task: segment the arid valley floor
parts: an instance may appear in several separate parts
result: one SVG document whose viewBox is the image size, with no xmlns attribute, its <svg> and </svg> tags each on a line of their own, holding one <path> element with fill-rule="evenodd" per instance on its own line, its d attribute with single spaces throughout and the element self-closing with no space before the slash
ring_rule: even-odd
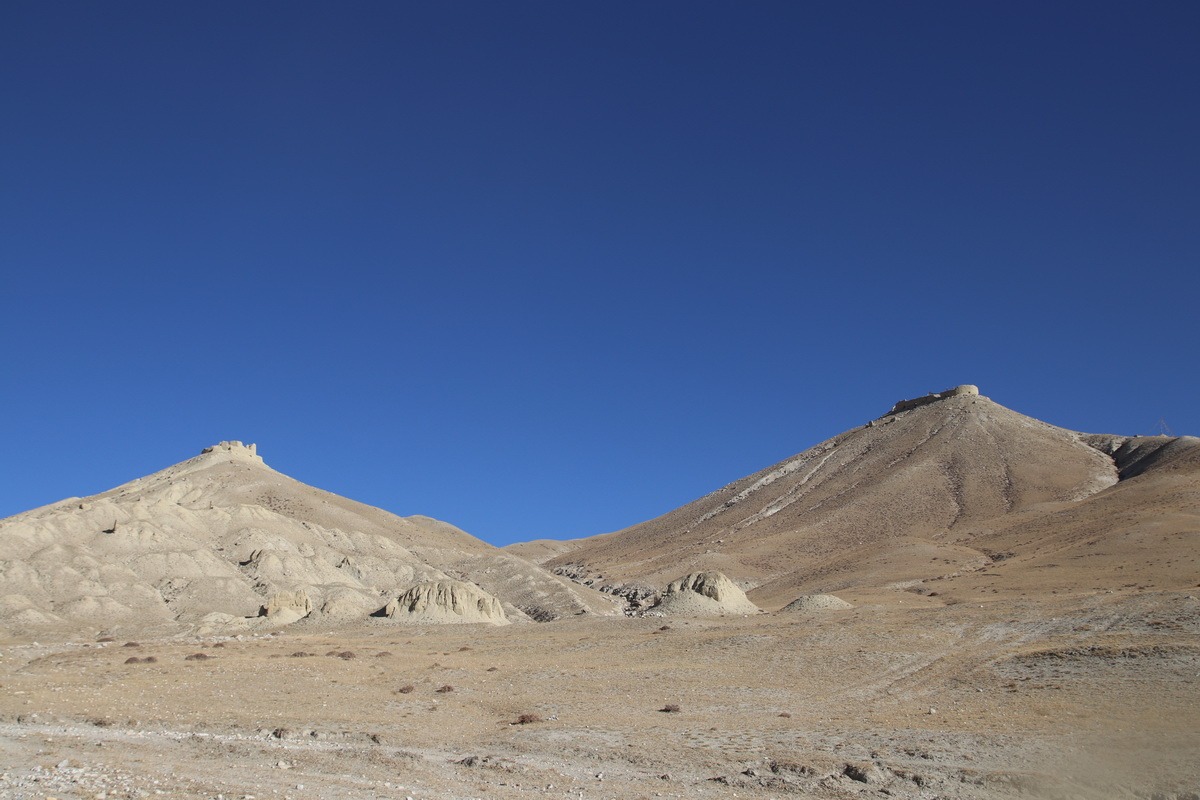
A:
<svg viewBox="0 0 1200 800">
<path fill-rule="evenodd" d="M 615 534 L 569 543 L 531 543 L 500 551 L 432 519 L 395 517 L 292 481 L 235 442 L 93 498 L 74 498 L 0 522 L 0 798 L 622 798 L 1200 798 L 1200 441 L 1189 437 L 1096 437 L 1053 428 L 968 393 L 905 407 L 653 521 Z M 720 569 L 762 609 L 762 613 L 664 613 L 644 591 L 686 573 Z M 848 607 L 787 610 L 790 598 L 834 592 Z M 465 614 L 477 624 L 425 624 Z"/>
<path fill-rule="evenodd" d="M 399 629 L 382 624 L 348 631 L 124 642 L 8 645 L 0 665 L 0 759 L 5 764 L 0 797 L 338 797 L 355 798 L 586 797 L 1113 797 L 1188 796 L 1200 779 L 1200 704 L 1198 698 L 1200 603 L 1193 597 L 1128 591 L 1071 596 L 1057 602 L 963 603 L 948 607 L 902 590 L 887 602 L 822 615 L 708 620 L 588 619 L 513 627 L 452 626 Z M 516 724 L 524 714 L 541 720 Z"/>
</svg>

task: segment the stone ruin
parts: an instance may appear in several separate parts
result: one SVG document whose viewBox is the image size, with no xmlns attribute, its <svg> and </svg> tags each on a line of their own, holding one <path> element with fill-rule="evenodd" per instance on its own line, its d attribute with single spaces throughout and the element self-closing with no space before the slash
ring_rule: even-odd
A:
<svg viewBox="0 0 1200 800">
<path fill-rule="evenodd" d="M 240 441 L 234 440 L 223 441 L 213 446 L 207 447 L 202 450 L 202 454 L 207 454 L 217 452 L 224 452 L 245 457 L 249 457 L 262 462 L 262 458 L 257 453 L 257 446 L 253 443 L 247 445 Z"/>
<path fill-rule="evenodd" d="M 888 413 L 894 414 L 909 410 L 951 397 L 967 395 L 978 396 L 980 391 L 977 386 L 968 384 L 955 387 L 913 399 L 901 400 L 896 403 Z"/>
</svg>

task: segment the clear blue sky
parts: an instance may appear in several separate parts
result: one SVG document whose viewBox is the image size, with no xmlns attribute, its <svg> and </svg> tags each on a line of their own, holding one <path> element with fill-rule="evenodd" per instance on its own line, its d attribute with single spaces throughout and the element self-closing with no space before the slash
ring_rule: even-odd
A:
<svg viewBox="0 0 1200 800">
<path fill-rule="evenodd" d="M 6 1 L 0 8 L 0 516 L 110 487 L 184 459 L 222 438 L 258 442 L 268 464 L 303 481 L 400 513 L 437 516 L 492 542 L 598 534 L 645 520 L 882 413 L 897 399 L 970 381 L 1003 405 L 1069 428 L 1122 433 L 1200 433 L 1200 4 L 1078 2 L 632 2 L 80 3 Z"/>
</svg>

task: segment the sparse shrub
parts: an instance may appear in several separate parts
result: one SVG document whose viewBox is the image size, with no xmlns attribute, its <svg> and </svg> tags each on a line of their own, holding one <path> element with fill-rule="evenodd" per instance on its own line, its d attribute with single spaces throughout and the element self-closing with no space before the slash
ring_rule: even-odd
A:
<svg viewBox="0 0 1200 800">
<path fill-rule="evenodd" d="M 147 656 L 142 659 L 142 663 L 157 663 L 158 659 L 154 656 Z"/>
<path fill-rule="evenodd" d="M 777 715 L 781 718 L 791 718 L 792 716 L 789 712 L 783 711 L 785 712 L 781 712 Z"/>
<path fill-rule="evenodd" d="M 310 657 L 314 655 L 314 654 L 303 651 L 297 651 L 290 654 L 290 657 L 297 658 Z"/>
<path fill-rule="evenodd" d="M 473 648 L 469 646 L 463 646 L 459 648 L 459 652 L 463 652 L 472 650 Z"/>
<path fill-rule="evenodd" d="M 396 690 L 399 694 L 408 694 L 414 692 L 415 688 L 412 684 L 408 684 L 403 686 Z"/>
<path fill-rule="evenodd" d="M 518 725 L 523 725 L 537 723 L 544 721 L 540 715 L 535 713 L 522 713 L 513 724 Z"/>
<path fill-rule="evenodd" d="M 450 693 L 455 691 L 453 686 L 447 684 L 442 686 L 435 690 L 438 693 Z"/>
<path fill-rule="evenodd" d="M 382 651 L 375 654 L 375 657 L 391 657 L 392 653 L 388 651 Z"/>
<path fill-rule="evenodd" d="M 184 661 L 197 661 L 208 660 L 212 657 L 207 654 L 201 652 L 197 652 L 189 655 L 185 657 Z"/>
<path fill-rule="evenodd" d="M 106 636 L 97 639 L 97 643 L 108 643 L 115 642 L 114 638 L 110 636 Z"/>
<path fill-rule="evenodd" d="M 136 664 L 141 663 L 141 659 L 137 657 L 129 657 L 123 662 L 126 664 Z"/>
<path fill-rule="evenodd" d="M 226 644 L 223 642 L 217 642 L 212 645 L 212 647 L 217 648 L 225 648 Z"/>
<path fill-rule="evenodd" d="M 142 646 L 137 642 L 133 641 L 129 641 L 125 643 L 124 642 L 123 647 L 130 648 L 136 648 Z"/>
<path fill-rule="evenodd" d="M 348 651 L 341 651 L 336 654 L 337 657 L 346 660 L 356 658 L 356 654 L 354 652 L 346 650 Z"/>
<path fill-rule="evenodd" d="M 677 704 L 665 704 L 659 711 L 663 713 L 677 713 L 681 712 L 681 707 Z"/>
<path fill-rule="evenodd" d="M 489 672 L 493 672 L 498 671 L 498 667 L 493 666 L 488 668 L 486 671 Z"/>
</svg>

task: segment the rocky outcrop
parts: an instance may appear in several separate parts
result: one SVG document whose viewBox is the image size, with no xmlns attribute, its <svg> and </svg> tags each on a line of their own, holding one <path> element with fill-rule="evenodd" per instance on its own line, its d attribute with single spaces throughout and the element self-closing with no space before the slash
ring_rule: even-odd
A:
<svg viewBox="0 0 1200 800">
<path fill-rule="evenodd" d="M 263 606 L 260 615 L 280 624 L 287 624 L 308 616 L 313 610 L 313 604 L 311 599 L 305 591 L 300 590 L 285 592 L 279 592 L 271 596 L 267 603 Z"/>
<path fill-rule="evenodd" d="M 650 613 L 673 614 L 688 616 L 718 616 L 730 614 L 757 614 L 760 610 L 732 580 L 719 571 L 704 571 L 690 574 L 669 584 Z"/>
<path fill-rule="evenodd" d="M 382 609 L 382 616 L 396 621 L 423 624 L 485 623 L 497 625 L 510 624 L 499 600 L 474 584 L 455 580 L 447 579 L 420 583 L 410 588 Z"/>
</svg>

